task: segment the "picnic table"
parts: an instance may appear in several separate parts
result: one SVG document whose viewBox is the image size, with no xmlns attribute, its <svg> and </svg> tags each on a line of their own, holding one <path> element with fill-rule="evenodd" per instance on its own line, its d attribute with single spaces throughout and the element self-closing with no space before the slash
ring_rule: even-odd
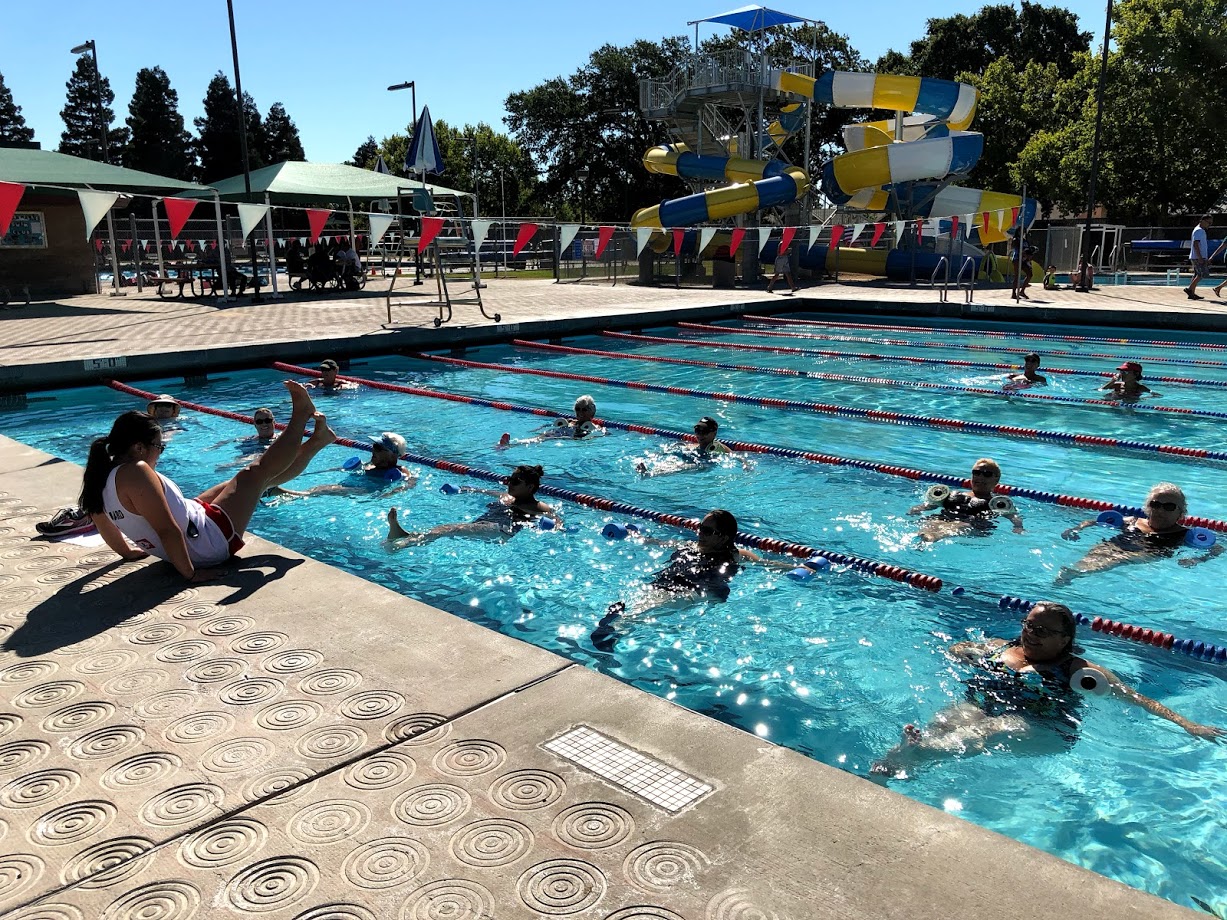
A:
<svg viewBox="0 0 1227 920">
<path fill-rule="evenodd" d="M 177 297 L 184 298 L 184 288 L 189 288 L 193 297 L 200 296 L 217 296 L 221 285 L 216 266 L 206 266 L 195 263 L 178 263 L 166 266 L 169 272 L 165 275 L 151 275 L 148 279 L 148 283 L 156 286 L 159 297 L 168 297 L 174 287 L 178 287 Z M 200 292 L 197 294 L 197 281 L 200 281 Z M 174 271 L 174 275 L 169 274 L 170 269 Z"/>
</svg>

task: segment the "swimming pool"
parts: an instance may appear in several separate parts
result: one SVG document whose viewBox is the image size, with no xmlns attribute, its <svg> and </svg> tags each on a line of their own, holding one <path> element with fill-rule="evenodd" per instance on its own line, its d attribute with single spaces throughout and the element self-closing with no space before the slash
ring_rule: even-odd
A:
<svg viewBox="0 0 1227 920">
<path fill-rule="evenodd" d="M 757 566 L 735 577 L 728 603 L 685 603 L 635 623 L 612 655 L 594 649 L 588 635 L 610 602 L 628 595 L 663 565 L 667 550 L 602 537 L 604 524 L 628 518 L 568 504 L 559 531 L 525 530 L 504 542 L 453 539 L 389 554 L 382 545 L 386 507 L 395 502 L 410 530 L 475 518 L 485 506 L 483 497 L 438 491 L 465 478 L 423 468 L 416 489 L 395 495 L 319 496 L 258 511 L 252 529 L 263 536 L 437 606 L 554 651 L 823 761 L 861 774 L 897 740 L 903 723 L 924 721 L 961 694 L 964 674 L 942 652 L 953 641 L 983 635 L 1016 636 L 1018 613 L 998 608 L 1000 594 L 1061 600 L 1075 609 L 1224 645 L 1227 627 L 1220 605 L 1227 559 L 1186 570 L 1171 561 L 1118 570 L 1053 588 L 1053 574 L 1093 546 L 1095 533 L 1074 544 L 1058 535 L 1089 512 L 1020 499 L 1026 527 L 920 547 L 908 508 L 920 501 L 927 483 L 862 468 L 762 454 L 743 455 L 690 471 L 644 478 L 634 465 L 669 463 L 670 439 L 618 430 L 595 440 L 518 444 L 548 419 L 418 396 L 360 388 L 317 400 L 339 432 L 357 439 L 389 429 L 402 433 L 413 452 L 504 473 L 515 463 L 542 463 L 549 484 L 689 517 L 723 506 L 737 514 L 743 531 L 877 560 L 943 578 L 939 595 L 840 567 L 802 583 Z M 1100 372 L 1136 355 L 1227 363 L 1227 351 L 954 334 L 745 323 L 724 324 L 745 331 L 654 330 L 666 343 L 597 336 L 566 343 L 604 352 L 897 380 L 897 384 L 854 382 L 509 347 L 474 349 L 463 357 L 491 369 L 394 356 L 353 362 L 353 376 L 566 412 L 580 392 L 594 395 L 601 418 L 686 432 L 704 414 L 719 419 L 723 437 L 963 477 L 980 455 L 998 459 L 1007 484 L 1137 506 L 1153 482 L 1169 479 L 1184 485 L 1194 514 L 1227 519 L 1224 464 L 1130 449 L 965 431 L 682 395 L 676 389 L 725 393 L 1164 444 L 1219 450 L 1221 419 L 919 388 L 918 383 L 986 389 L 1000 385 L 1000 370 L 905 360 L 1017 362 L 1011 348 L 1073 352 L 1044 361 L 1055 368 Z M 1223 830 L 1218 815 L 1227 751 L 1125 705 L 1092 698 L 1076 745 L 1048 751 L 1001 750 L 938 765 L 890 785 L 901 792 L 1178 903 L 1227 909 Z M 1222 724 L 1222 666 L 1082 630 L 1084 654 L 1195 721 Z M 4 433 L 81 463 L 89 440 L 121 411 L 144 406 L 131 396 L 96 388 L 40 395 L 25 411 L 0 416 Z M 162 469 L 187 491 L 203 489 L 234 469 L 250 427 L 186 411 L 171 434 Z M 262 404 L 289 415 L 280 373 L 271 370 L 227 373 L 193 388 L 171 381 L 141 382 L 140 387 L 247 414 Z M 1145 373 L 1200 380 L 1201 384 L 1151 383 L 1164 404 L 1227 412 L 1226 367 L 1154 363 Z M 341 465 L 356 451 L 334 446 L 321 455 L 301 486 L 349 480 Z M 1093 399 L 1102 377 L 1049 373 L 1048 395 Z M 697 341 L 841 352 L 835 357 L 682 344 Z M 609 385 L 520 373 L 526 370 L 607 378 Z M 630 381 L 675 388 L 674 393 L 627 389 Z M 829 338 L 781 338 L 762 334 L 774 330 Z M 655 536 L 673 536 L 671 527 L 647 524 Z M 836 338 L 876 337 L 878 345 Z"/>
</svg>

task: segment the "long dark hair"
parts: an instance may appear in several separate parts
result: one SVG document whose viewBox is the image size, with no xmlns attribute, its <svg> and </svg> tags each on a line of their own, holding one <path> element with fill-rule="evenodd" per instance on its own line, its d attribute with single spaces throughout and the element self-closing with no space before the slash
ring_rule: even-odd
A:
<svg viewBox="0 0 1227 920">
<path fill-rule="evenodd" d="M 539 465 L 518 465 L 514 469 L 508 480 L 518 474 L 520 478 L 532 485 L 532 489 L 534 494 L 540 486 L 544 471 L 543 467 Z"/>
<path fill-rule="evenodd" d="M 156 420 L 144 412 L 130 411 L 122 414 L 115 421 L 109 434 L 92 442 L 84 472 L 79 504 L 84 511 L 94 514 L 103 512 L 103 490 L 111 471 L 132 446 L 139 444 L 152 445 L 161 435 L 161 429 Z"/>
<path fill-rule="evenodd" d="M 726 542 L 724 547 L 713 555 L 725 562 L 736 564 L 739 559 L 739 553 L 735 543 L 735 539 L 738 529 L 738 524 L 734 515 L 729 511 L 722 509 L 713 509 L 707 516 L 714 519 L 714 524 L 717 534 L 725 538 Z"/>
<path fill-rule="evenodd" d="M 1027 613 L 1038 611 L 1057 614 L 1062 620 L 1064 627 L 1064 634 L 1068 636 L 1065 653 L 1071 656 L 1075 651 L 1077 621 L 1075 615 L 1069 607 L 1061 603 L 1046 601 L 1039 601 Z"/>
</svg>

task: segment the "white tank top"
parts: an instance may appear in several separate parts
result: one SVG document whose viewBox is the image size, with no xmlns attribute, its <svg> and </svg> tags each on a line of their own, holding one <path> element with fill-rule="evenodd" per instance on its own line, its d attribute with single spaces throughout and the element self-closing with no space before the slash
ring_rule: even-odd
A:
<svg viewBox="0 0 1227 920">
<path fill-rule="evenodd" d="M 208 518 L 203 507 L 199 502 L 185 498 L 176 484 L 155 470 L 157 476 L 162 485 L 172 519 L 184 535 L 190 558 L 194 566 L 201 567 L 215 566 L 227 560 L 231 555 L 227 540 L 216 524 Z M 102 494 L 104 511 L 117 528 L 131 541 L 145 551 L 164 560 L 168 559 L 166 549 L 148 520 L 123 506 L 114 487 L 118 465 L 110 472 Z"/>
</svg>

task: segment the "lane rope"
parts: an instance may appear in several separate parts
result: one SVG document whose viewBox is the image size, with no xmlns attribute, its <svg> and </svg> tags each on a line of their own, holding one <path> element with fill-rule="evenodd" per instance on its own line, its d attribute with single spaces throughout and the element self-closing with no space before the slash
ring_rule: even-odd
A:
<svg viewBox="0 0 1227 920">
<path fill-rule="evenodd" d="M 905 358 L 894 356 L 865 353 L 807 350 L 807 353 L 831 357 L 882 360 L 904 360 L 908 362 L 977 368 L 1021 370 L 1017 365 L 1011 364 L 963 361 L 958 359 L 931 359 L 912 357 Z M 770 330 L 750 331 L 744 329 L 696 323 L 680 322 L 676 326 L 681 329 L 708 332 L 724 335 L 750 335 L 792 339 L 823 338 L 806 334 L 779 332 Z M 1145 379 L 1149 382 L 1156 381 L 1206 387 L 1227 387 L 1227 380 L 1219 381 L 1179 377 L 1147 375 Z M 1066 368 L 1044 367 L 1044 373 L 1103 378 L 1111 378 L 1115 373 Z M 617 333 L 602 332 L 603 335 L 621 335 Z M 866 340 L 875 344 L 874 340 Z"/>
<path fill-rule="evenodd" d="M 725 363 L 624 352 L 613 352 L 541 343 L 529 340 L 515 339 L 511 344 L 526 348 L 557 351 L 607 358 L 616 358 L 764 374 L 788 376 L 834 382 L 922 389 L 994 397 L 1009 400 L 1016 398 L 1100 408 L 1168 412 L 1194 417 L 1227 419 L 1227 413 L 1159 405 L 1122 404 L 1117 402 L 1021 391 L 996 390 L 984 387 L 973 387 L 917 381 L 909 381 L 886 378 L 833 374 L 822 372 Z"/>
<path fill-rule="evenodd" d="M 933 417 L 802 401 L 697 390 L 589 375 L 480 362 L 415 352 L 405 352 L 409 357 L 456 366 L 577 381 L 702 399 L 744 403 L 769 408 L 809 412 L 881 423 L 999 435 L 1010 438 L 1041 440 L 1059 444 L 1163 454 L 1197 460 L 1227 460 L 1227 453 L 1199 448 L 1164 445 L 1083 434 Z"/>
</svg>

